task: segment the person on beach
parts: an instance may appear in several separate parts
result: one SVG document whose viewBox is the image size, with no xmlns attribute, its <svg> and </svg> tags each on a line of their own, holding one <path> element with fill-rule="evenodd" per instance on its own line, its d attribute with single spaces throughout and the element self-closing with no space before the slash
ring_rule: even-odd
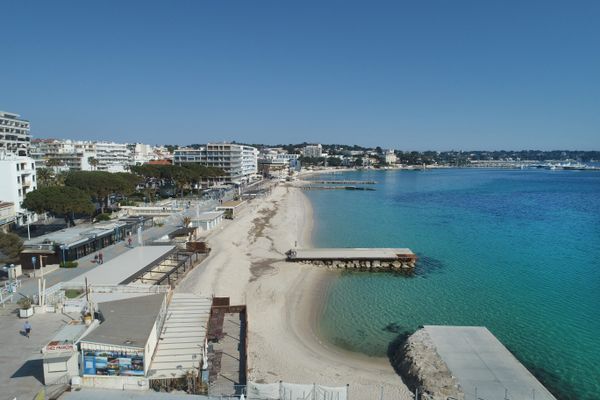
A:
<svg viewBox="0 0 600 400">
<path fill-rule="evenodd" d="M 101 252 L 99 252 L 98 256 L 99 264 L 103 264 L 103 253 Z"/>
<path fill-rule="evenodd" d="M 30 338 L 31 329 L 31 325 L 28 320 L 27 320 L 24 325 L 24 329 L 25 335 L 27 338 Z"/>
</svg>

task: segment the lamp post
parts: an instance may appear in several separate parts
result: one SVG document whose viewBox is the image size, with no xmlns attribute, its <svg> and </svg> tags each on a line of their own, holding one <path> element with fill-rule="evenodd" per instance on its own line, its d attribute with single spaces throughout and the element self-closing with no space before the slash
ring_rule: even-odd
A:
<svg viewBox="0 0 600 400">
<path fill-rule="evenodd" d="M 28 240 L 31 240 L 30 229 L 30 219 L 28 218 L 28 214 L 23 212 L 20 212 L 18 213 L 24 220 L 26 217 L 27 221 L 27 228 Z"/>
<path fill-rule="evenodd" d="M 63 264 L 66 264 L 65 249 L 65 245 L 61 245 L 60 247 L 62 254 L 62 258 Z"/>
</svg>

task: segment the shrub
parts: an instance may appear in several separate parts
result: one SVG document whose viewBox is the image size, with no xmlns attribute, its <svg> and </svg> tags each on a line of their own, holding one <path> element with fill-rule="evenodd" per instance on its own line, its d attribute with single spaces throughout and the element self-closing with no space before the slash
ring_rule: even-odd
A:
<svg viewBox="0 0 600 400">
<path fill-rule="evenodd" d="M 27 309 L 31 308 L 33 303 L 31 298 L 27 297 L 24 297 L 20 299 L 17 302 L 21 309 Z"/>
<path fill-rule="evenodd" d="M 74 289 L 69 289 L 65 290 L 65 297 L 71 299 L 79 297 L 83 292 L 82 290 Z"/>
<path fill-rule="evenodd" d="M 97 222 L 106 221 L 112 220 L 111 219 L 110 214 L 106 213 L 102 213 L 98 215 L 97 214 L 96 218 L 95 218 Z"/>
<path fill-rule="evenodd" d="M 64 262 L 61 262 L 60 264 L 60 268 L 75 268 L 78 266 L 78 262 L 74 261 L 68 261 Z"/>
</svg>

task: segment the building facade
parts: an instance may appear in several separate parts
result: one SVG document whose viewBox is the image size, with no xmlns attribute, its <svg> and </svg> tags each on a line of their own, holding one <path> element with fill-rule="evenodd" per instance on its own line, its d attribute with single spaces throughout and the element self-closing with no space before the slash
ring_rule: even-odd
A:
<svg viewBox="0 0 600 400">
<path fill-rule="evenodd" d="M 396 164 L 397 160 L 397 157 L 394 150 L 393 149 L 389 149 L 384 152 L 384 159 L 385 163 L 390 164 Z"/>
<path fill-rule="evenodd" d="M 315 145 L 309 145 L 304 147 L 303 151 L 303 155 L 304 157 L 315 158 L 319 158 L 323 156 L 322 146 L 321 144 L 317 144 Z"/>
<path fill-rule="evenodd" d="M 35 162 L 31 157 L 20 156 L 10 153 L 0 153 L 0 177 L 2 177 L 2 184 L 0 184 L 0 200 L 4 202 L 9 202 L 14 204 L 14 209 L 16 216 L 15 220 L 18 225 L 25 225 L 37 221 L 37 214 L 22 208 L 21 205 L 27 194 L 37 188 Z"/>
<path fill-rule="evenodd" d="M 184 165 L 187 163 L 197 163 L 204 166 L 222 169 L 226 173 L 218 179 L 222 183 L 241 184 L 246 183 L 256 177 L 258 170 L 257 164 L 258 154 L 258 150 L 254 147 L 242 145 L 225 143 L 208 143 L 207 145 L 199 149 L 184 148 L 175 150 L 174 155 L 174 165 Z"/>
<path fill-rule="evenodd" d="M 40 167 L 46 167 L 51 165 L 64 167 L 69 170 L 121 172 L 128 170 L 130 164 L 134 164 L 134 158 L 128 144 L 111 142 L 82 141 L 78 141 L 55 139 L 39 139 L 33 141 L 31 147 L 31 155 L 36 161 Z"/>
<path fill-rule="evenodd" d="M 87 171 L 93 170 L 90 162 L 96 155 L 93 144 L 88 142 L 80 142 L 68 140 L 46 139 L 38 139 L 32 141 L 31 148 L 31 157 L 35 159 L 37 167 L 50 167 L 62 170 Z"/>
<path fill-rule="evenodd" d="M 11 153 L 20 156 L 28 156 L 31 138 L 30 133 L 30 125 L 29 121 L 20 118 L 19 114 L 12 113 L 8 112 L 0 111 L 0 152 Z"/>
</svg>

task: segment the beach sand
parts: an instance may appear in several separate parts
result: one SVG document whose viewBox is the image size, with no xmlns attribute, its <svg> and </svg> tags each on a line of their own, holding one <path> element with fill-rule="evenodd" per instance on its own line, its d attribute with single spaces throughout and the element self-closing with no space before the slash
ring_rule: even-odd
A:
<svg viewBox="0 0 600 400">
<path fill-rule="evenodd" d="M 386 358 L 377 358 L 346 351 L 324 342 L 317 334 L 317 323 L 329 284 L 336 276 L 337 272 L 308 265 L 284 262 L 285 252 L 296 245 L 309 248 L 312 225 L 312 210 L 310 202 L 299 189 L 287 185 L 276 187 L 268 198 L 252 200 L 234 221 L 227 221 L 207 237 L 212 250 L 209 257 L 183 280 L 176 290 L 207 296 L 229 296 L 233 304 L 246 304 L 248 308 L 249 347 L 248 380 L 260 383 L 284 382 L 336 386 L 349 385 L 349 399 L 379 399 L 382 391 L 386 399 L 411 399 L 409 392 Z"/>
</svg>

